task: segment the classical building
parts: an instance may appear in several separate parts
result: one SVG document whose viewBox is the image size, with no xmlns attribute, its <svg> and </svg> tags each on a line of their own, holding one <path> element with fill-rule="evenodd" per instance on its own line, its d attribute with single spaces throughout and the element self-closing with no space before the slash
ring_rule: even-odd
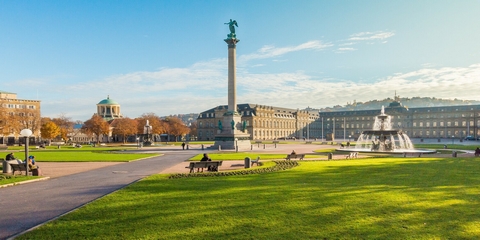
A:
<svg viewBox="0 0 480 240">
<path fill-rule="evenodd" d="M 369 110 L 319 112 L 313 109 L 301 110 L 251 104 L 239 104 L 237 108 L 242 120 L 246 122 L 246 131 L 250 136 L 251 140 L 269 140 L 289 138 L 325 139 L 347 140 L 356 140 L 363 131 L 372 129 L 375 117 L 380 114 L 381 109 Z M 406 108 L 396 99 L 385 108 L 385 113 L 392 116 L 392 128 L 401 130 L 412 138 L 463 139 L 468 136 L 480 138 L 480 105 L 468 105 L 414 108 Z M 198 140 L 213 140 L 218 132 L 218 122 L 226 111 L 227 105 L 222 105 L 200 113 L 197 120 L 198 128 Z"/>
<path fill-rule="evenodd" d="M 29 128 L 28 129 L 32 130 L 33 134 L 30 138 L 30 143 L 36 143 L 36 139 L 40 138 L 41 117 L 40 106 L 40 101 L 36 100 L 18 99 L 16 93 L 0 91 L 0 144 L 5 144 L 12 145 L 18 143 L 24 143 L 25 139 L 23 138 L 19 138 L 20 130 Z"/>
<path fill-rule="evenodd" d="M 419 138 L 438 138 L 463 139 L 467 136 L 480 137 L 480 132 L 478 127 L 480 124 L 480 105 L 443 106 L 439 107 L 405 108 L 396 98 L 390 105 L 385 107 L 385 113 L 392 116 L 392 124 L 393 128 L 403 130 L 409 136 Z M 336 139 L 343 140 L 352 140 L 357 139 L 363 130 L 371 130 L 373 127 L 374 117 L 380 113 L 381 109 L 376 110 L 344 111 L 320 112 L 320 118 L 317 120 L 320 124 L 326 136 L 333 134 Z"/>
<path fill-rule="evenodd" d="M 237 111 L 241 116 L 241 121 L 245 123 L 245 133 L 249 134 L 251 140 L 269 140 L 291 138 L 307 138 L 312 139 L 321 137 L 321 126 L 317 120 L 319 117 L 318 110 L 309 109 L 305 110 L 292 109 L 254 104 L 237 104 Z M 197 128 L 198 140 L 214 140 L 216 135 L 220 133 L 218 122 L 222 120 L 224 115 L 227 111 L 227 105 L 222 105 L 200 113 L 197 119 Z"/>
<path fill-rule="evenodd" d="M 112 131 L 113 129 L 112 124 L 115 119 L 119 119 L 123 117 L 120 110 L 120 104 L 115 101 L 107 96 L 107 98 L 100 101 L 97 105 L 97 112 L 94 114 L 101 116 L 104 120 L 108 122 L 110 126 L 110 130 L 108 135 L 102 135 L 100 138 L 100 142 L 109 142 L 113 141 L 112 136 Z M 73 142 L 78 143 L 83 143 L 96 142 L 97 140 L 96 136 L 89 136 L 83 133 L 82 133 L 81 129 L 83 125 L 77 123 L 74 127 L 74 131 L 69 135 L 69 139 Z"/>
<path fill-rule="evenodd" d="M 115 101 L 111 99 L 110 99 L 108 95 L 107 98 L 100 101 L 97 105 L 97 115 L 101 116 L 103 118 L 107 121 L 108 121 L 119 118 L 123 118 L 123 117 L 120 110 L 120 104 L 119 104 Z"/>
</svg>

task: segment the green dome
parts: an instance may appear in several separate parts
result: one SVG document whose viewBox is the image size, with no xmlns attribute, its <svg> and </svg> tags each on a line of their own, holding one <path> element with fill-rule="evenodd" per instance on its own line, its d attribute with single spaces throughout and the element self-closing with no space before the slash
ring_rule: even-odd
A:
<svg viewBox="0 0 480 240">
<path fill-rule="evenodd" d="M 98 104 L 109 105 L 120 105 L 117 102 L 109 98 L 109 96 L 107 96 L 107 99 L 105 99 L 99 102 Z"/>
</svg>

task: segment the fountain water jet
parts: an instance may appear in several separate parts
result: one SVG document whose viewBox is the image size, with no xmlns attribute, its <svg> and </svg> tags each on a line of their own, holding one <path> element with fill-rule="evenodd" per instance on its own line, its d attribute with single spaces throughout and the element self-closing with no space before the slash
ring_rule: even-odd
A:
<svg viewBox="0 0 480 240">
<path fill-rule="evenodd" d="M 385 114 L 385 110 L 382 105 L 381 113 L 375 117 L 375 121 L 372 130 L 363 131 L 359 137 L 354 148 L 342 149 L 338 149 L 341 151 L 369 152 L 392 153 L 434 153 L 435 151 L 423 149 L 415 149 L 409 137 L 401 130 L 392 129 L 391 119 L 392 119 L 390 115 Z"/>
</svg>

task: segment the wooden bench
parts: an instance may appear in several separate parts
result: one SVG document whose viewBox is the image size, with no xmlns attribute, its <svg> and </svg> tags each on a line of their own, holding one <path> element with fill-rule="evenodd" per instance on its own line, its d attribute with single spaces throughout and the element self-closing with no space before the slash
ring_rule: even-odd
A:
<svg viewBox="0 0 480 240">
<path fill-rule="evenodd" d="M 200 170 L 201 167 L 202 169 L 202 173 L 204 168 L 208 168 L 213 169 L 213 171 L 219 172 L 218 171 L 219 166 L 221 166 L 223 161 L 200 161 L 198 162 L 190 162 L 188 167 L 185 167 L 190 169 L 190 173 L 191 173 L 195 172 L 195 168 L 197 168 L 197 172 L 201 171 Z"/>
<path fill-rule="evenodd" d="M 15 171 L 20 171 L 20 174 L 22 174 L 22 171 L 26 172 L 26 168 L 25 164 L 21 163 L 22 164 L 17 164 L 9 163 L 12 169 L 12 172 L 15 177 Z"/>
<path fill-rule="evenodd" d="M 287 154 L 286 160 L 290 160 L 299 158 L 299 160 L 304 160 L 305 154 L 289 154 L 288 156 Z"/>
<path fill-rule="evenodd" d="M 347 159 L 351 159 L 359 157 L 358 156 L 358 152 L 350 152 L 349 154 L 344 157 Z"/>
<path fill-rule="evenodd" d="M 257 166 L 259 166 L 260 156 L 258 156 L 256 160 L 252 160 L 251 163 L 253 167 L 253 164 L 257 164 Z"/>
</svg>

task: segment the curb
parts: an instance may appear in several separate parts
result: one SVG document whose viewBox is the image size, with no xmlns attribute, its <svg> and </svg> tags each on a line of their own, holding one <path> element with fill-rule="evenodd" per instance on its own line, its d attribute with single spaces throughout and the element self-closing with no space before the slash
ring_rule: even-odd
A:
<svg viewBox="0 0 480 240">
<path fill-rule="evenodd" d="M 43 177 L 41 178 L 29 180 L 13 183 L 8 184 L 0 185 L 0 188 L 8 187 L 18 185 L 25 184 L 33 182 L 41 181 L 50 179 L 50 177 Z"/>
</svg>

